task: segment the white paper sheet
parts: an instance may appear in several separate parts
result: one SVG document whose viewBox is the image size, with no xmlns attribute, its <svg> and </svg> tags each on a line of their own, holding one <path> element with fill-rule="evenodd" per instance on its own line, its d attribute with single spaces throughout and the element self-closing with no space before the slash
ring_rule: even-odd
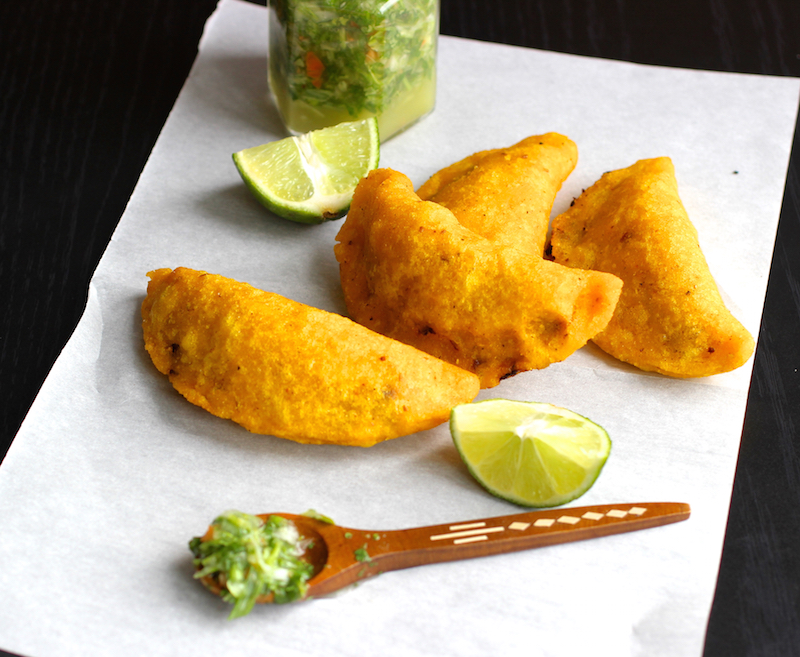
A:
<svg viewBox="0 0 800 657">
<path fill-rule="evenodd" d="M 610 460 L 593 489 L 576 503 L 687 501 L 694 511 L 688 522 L 581 543 L 384 574 L 333 598 L 280 607 L 261 606 L 244 619 L 227 621 L 228 607 L 193 580 L 188 542 L 219 512 L 232 508 L 253 512 L 320 510 L 347 527 L 392 529 L 513 513 L 520 509 L 486 494 L 470 477 L 453 448 L 446 426 L 365 449 L 297 444 L 248 432 L 187 403 L 154 368 L 142 346 L 139 310 L 151 268 L 186 266 L 223 274 L 327 310 L 345 313 L 332 246 L 341 222 L 308 228 L 267 214 L 249 195 L 231 161 L 231 152 L 284 136 L 266 88 L 266 14 L 264 8 L 234 0 L 223 0 L 205 30 L 199 55 L 90 286 L 85 315 L 44 385 L 0 471 L 0 647 L 32 657 L 55 655 L 356 655 L 699 655 L 716 579 L 752 364 L 726 375 L 695 381 L 673 380 L 624 367 L 590 346 L 546 370 L 518 375 L 480 396 L 550 401 L 591 417 L 608 429 L 614 442 Z M 604 172 L 650 156 L 671 155 L 684 201 L 725 300 L 754 335 L 758 330 L 798 102 L 798 80 L 667 69 L 606 61 L 442 37 L 436 112 L 382 147 L 382 164 L 404 172 L 418 185 L 436 170 L 476 150 L 512 144 L 527 135 L 556 130 L 571 137 L 579 146 L 580 162 L 557 199 L 556 214 Z"/>
</svg>

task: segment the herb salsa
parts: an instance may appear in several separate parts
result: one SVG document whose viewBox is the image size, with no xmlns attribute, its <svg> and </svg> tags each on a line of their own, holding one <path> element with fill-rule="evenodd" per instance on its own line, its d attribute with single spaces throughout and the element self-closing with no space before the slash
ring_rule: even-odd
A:
<svg viewBox="0 0 800 657">
<path fill-rule="evenodd" d="M 382 142 L 432 111 L 435 101 L 439 0 L 270 0 L 269 77 L 270 87 L 285 124 L 291 133 L 299 134 L 342 122 L 377 116 Z"/>
<path fill-rule="evenodd" d="M 188 545 L 195 558 L 194 563 L 198 569 L 194 576 L 233 605 L 229 618 L 233 619 L 248 614 L 260 597 L 272 596 L 274 603 L 285 603 L 304 598 L 314 568 L 302 559 L 308 542 L 300 536 L 294 523 L 280 516 L 272 515 L 265 519 L 233 510 L 221 515 L 215 519 L 204 536 L 193 538 Z"/>
</svg>

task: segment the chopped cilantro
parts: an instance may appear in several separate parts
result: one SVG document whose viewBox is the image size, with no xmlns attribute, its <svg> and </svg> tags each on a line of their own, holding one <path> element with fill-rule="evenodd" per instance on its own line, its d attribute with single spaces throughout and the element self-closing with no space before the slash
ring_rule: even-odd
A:
<svg viewBox="0 0 800 657">
<path fill-rule="evenodd" d="M 301 515 L 315 519 L 328 524 L 335 524 L 333 520 L 329 517 L 322 514 L 312 509 L 310 509 Z"/>
<path fill-rule="evenodd" d="M 229 618 L 233 619 L 250 613 L 258 597 L 273 594 L 275 603 L 284 603 L 303 598 L 308 587 L 307 583 L 313 572 L 313 567 L 301 559 L 306 546 L 293 522 L 279 516 L 271 516 L 265 521 L 258 517 L 236 511 L 229 511 L 215 519 L 204 537 L 195 537 L 188 544 L 195 558 L 194 563 L 198 568 L 194 578 L 212 577 L 223 589 L 222 598 L 234 605 Z"/>
<path fill-rule="evenodd" d="M 364 546 L 355 550 L 354 555 L 356 560 L 363 563 L 366 562 L 371 562 L 372 560 L 370 556 L 367 551 L 367 544 L 364 544 Z"/>
<path fill-rule="evenodd" d="M 270 31 L 270 66 L 285 83 L 292 100 L 301 100 L 313 107 L 345 109 L 353 118 L 365 111 L 380 115 L 400 93 L 417 87 L 422 81 L 434 77 L 438 26 L 437 0 L 273 0 L 270 4 L 274 11 Z"/>
</svg>

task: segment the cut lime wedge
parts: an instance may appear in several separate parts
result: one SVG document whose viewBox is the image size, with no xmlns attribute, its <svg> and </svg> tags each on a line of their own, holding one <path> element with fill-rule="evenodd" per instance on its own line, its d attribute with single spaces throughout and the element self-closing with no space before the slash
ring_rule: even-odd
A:
<svg viewBox="0 0 800 657">
<path fill-rule="evenodd" d="M 259 201 L 275 214 L 294 221 L 313 224 L 343 217 L 348 211 L 354 190 L 361 178 L 378 166 L 380 146 L 377 119 L 373 118 L 344 123 L 247 149 L 233 154 L 233 160 L 244 181 Z"/>
<path fill-rule="evenodd" d="M 517 504 L 533 507 L 549 507 L 562 505 L 581 496 L 594 484 L 610 453 L 611 441 L 606 431 L 594 422 L 569 410 L 545 403 L 495 399 L 457 406 L 451 410 L 450 429 L 455 445 L 471 474 L 492 494 Z"/>
</svg>

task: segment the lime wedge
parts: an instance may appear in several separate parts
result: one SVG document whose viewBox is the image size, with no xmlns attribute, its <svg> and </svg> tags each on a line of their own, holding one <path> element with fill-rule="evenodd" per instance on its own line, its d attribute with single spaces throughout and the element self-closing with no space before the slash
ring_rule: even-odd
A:
<svg viewBox="0 0 800 657">
<path fill-rule="evenodd" d="M 284 218 L 299 222 L 313 224 L 343 217 L 348 211 L 354 190 L 361 178 L 378 166 L 380 146 L 377 120 L 373 117 L 363 120 L 344 123 L 247 149 L 233 154 L 233 160 L 244 181 L 259 201 L 274 213 Z"/>
<path fill-rule="evenodd" d="M 546 403 L 495 399 L 457 406 L 451 410 L 450 429 L 455 445 L 471 474 L 492 494 L 517 504 L 533 507 L 550 507 L 564 504 L 581 496 L 594 484 L 610 453 L 611 441 L 606 431 L 594 422 L 571 411 Z"/>
</svg>

